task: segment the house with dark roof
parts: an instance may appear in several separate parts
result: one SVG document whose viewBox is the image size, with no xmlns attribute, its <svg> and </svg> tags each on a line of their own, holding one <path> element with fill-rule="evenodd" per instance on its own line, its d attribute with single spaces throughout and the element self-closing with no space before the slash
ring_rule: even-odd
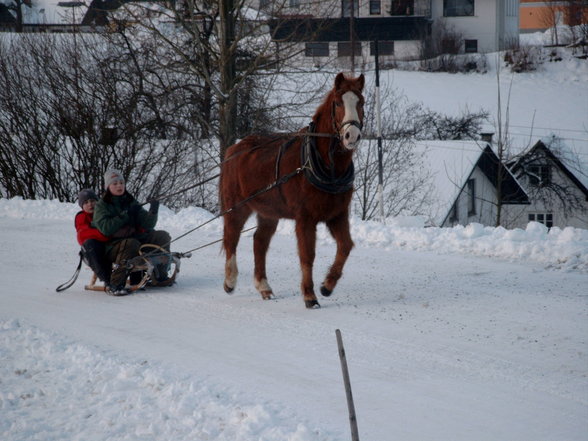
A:
<svg viewBox="0 0 588 441">
<path fill-rule="evenodd" d="M 71 0 L 35 0 L 22 7 L 23 19 L 22 31 L 27 32 L 47 32 L 51 33 L 68 32 L 97 32 L 103 30 L 109 23 L 109 13 L 121 7 L 128 0 L 93 0 L 89 1 Z M 0 0 L 0 31 L 16 31 L 17 26 L 15 14 Z"/>
<path fill-rule="evenodd" d="M 588 151 L 577 152 L 556 139 L 539 140 L 534 146 L 509 163 L 510 169 L 524 188 L 530 199 L 530 204 L 523 207 L 508 207 L 506 214 L 513 226 L 523 228 L 530 221 L 540 222 L 548 227 L 558 227 L 562 228 L 569 226 L 588 229 Z"/>
<path fill-rule="evenodd" d="M 496 223 L 499 194 L 498 178 L 499 174 L 499 157 L 487 141 L 419 141 L 414 147 L 433 178 L 434 194 L 432 198 L 434 201 L 427 224 L 432 226 L 445 227 L 464 225 L 474 222 L 493 227 Z M 503 208 L 507 206 L 527 206 L 530 201 L 525 191 L 513 174 L 505 166 L 501 166 L 500 197 Z M 506 227 L 510 227 L 503 217 L 501 224 Z"/>
</svg>

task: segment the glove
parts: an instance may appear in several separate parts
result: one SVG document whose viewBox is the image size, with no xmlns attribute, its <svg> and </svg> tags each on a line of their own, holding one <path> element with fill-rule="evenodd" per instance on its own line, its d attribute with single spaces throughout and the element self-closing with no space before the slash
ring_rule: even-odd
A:
<svg viewBox="0 0 588 441">
<path fill-rule="evenodd" d="M 157 214 L 158 212 L 159 207 L 160 203 L 158 200 L 152 200 L 150 204 L 149 213 L 152 214 Z"/>
<path fill-rule="evenodd" d="M 130 206 L 127 211 L 129 216 L 129 217 L 134 218 L 136 217 L 141 207 L 139 204 L 134 204 Z"/>
</svg>

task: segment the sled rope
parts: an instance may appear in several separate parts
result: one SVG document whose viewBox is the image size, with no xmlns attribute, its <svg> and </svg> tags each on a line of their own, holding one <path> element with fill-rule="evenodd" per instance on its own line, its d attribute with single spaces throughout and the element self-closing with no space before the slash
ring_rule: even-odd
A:
<svg viewBox="0 0 588 441">
<path fill-rule="evenodd" d="M 79 275 L 81 268 L 83 259 L 82 257 L 82 253 L 80 250 L 79 255 L 80 257 L 78 265 L 73 275 L 70 280 L 64 283 L 56 288 L 56 292 L 61 292 L 71 287 L 76 281 Z"/>
</svg>

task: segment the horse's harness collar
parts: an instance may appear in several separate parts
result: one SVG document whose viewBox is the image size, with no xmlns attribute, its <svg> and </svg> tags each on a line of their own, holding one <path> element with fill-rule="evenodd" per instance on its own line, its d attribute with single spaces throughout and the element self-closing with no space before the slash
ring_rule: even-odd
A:
<svg viewBox="0 0 588 441">
<path fill-rule="evenodd" d="M 301 166 L 288 179 L 298 173 L 303 172 L 307 180 L 314 186 L 320 190 L 332 194 L 338 194 L 347 192 L 353 188 L 354 174 L 354 165 L 352 161 L 348 167 L 339 177 L 335 173 L 334 156 L 336 145 L 340 143 L 338 136 L 329 136 L 331 140 L 329 148 L 329 164 L 327 167 L 316 146 L 316 136 L 324 135 L 315 132 L 315 126 L 312 121 L 308 126 L 308 130 L 303 135 L 301 150 Z M 281 180 L 281 184 L 285 182 L 280 175 L 280 165 L 281 159 L 287 149 L 295 142 L 297 138 L 293 138 L 280 146 L 276 161 L 276 182 Z M 279 190 L 281 194 L 281 188 Z"/>
</svg>

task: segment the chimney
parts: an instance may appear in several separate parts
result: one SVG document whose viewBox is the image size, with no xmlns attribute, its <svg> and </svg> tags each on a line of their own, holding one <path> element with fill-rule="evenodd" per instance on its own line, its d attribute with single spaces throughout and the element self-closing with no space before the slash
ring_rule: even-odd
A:
<svg viewBox="0 0 588 441">
<path fill-rule="evenodd" d="M 492 132 L 483 132 L 481 133 L 480 134 L 481 140 L 490 144 L 492 144 L 493 140 L 493 137 L 494 133 Z"/>
</svg>

